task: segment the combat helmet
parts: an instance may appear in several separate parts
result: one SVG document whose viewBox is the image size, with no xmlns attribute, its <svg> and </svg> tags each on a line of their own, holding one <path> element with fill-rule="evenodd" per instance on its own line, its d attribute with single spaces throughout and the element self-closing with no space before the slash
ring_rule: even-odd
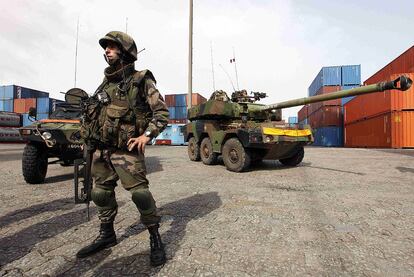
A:
<svg viewBox="0 0 414 277">
<path fill-rule="evenodd" d="M 105 36 L 99 40 L 99 43 L 103 49 L 105 49 L 108 41 L 112 41 L 116 43 L 119 47 L 125 56 L 124 60 L 130 61 L 132 62 L 137 60 L 137 48 L 135 43 L 132 37 L 131 38 L 128 34 L 118 31 L 112 31 L 108 33 Z"/>
</svg>

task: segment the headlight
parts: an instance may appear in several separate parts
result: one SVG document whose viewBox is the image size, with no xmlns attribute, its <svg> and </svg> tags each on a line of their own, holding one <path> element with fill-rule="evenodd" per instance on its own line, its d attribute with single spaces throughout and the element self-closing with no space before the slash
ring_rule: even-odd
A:
<svg viewBox="0 0 414 277">
<path fill-rule="evenodd" d="M 45 139 L 50 140 L 52 137 L 51 133 L 49 132 L 43 132 L 42 135 Z"/>
<path fill-rule="evenodd" d="M 267 135 L 265 138 L 265 143 L 269 143 L 273 141 L 273 136 Z"/>
</svg>

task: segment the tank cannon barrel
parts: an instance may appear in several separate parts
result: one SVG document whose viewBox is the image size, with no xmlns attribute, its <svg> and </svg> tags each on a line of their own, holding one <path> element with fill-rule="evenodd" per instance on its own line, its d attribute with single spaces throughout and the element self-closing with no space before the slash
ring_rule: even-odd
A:
<svg viewBox="0 0 414 277">
<path fill-rule="evenodd" d="M 327 94 L 301 98 L 291 100 L 265 106 L 264 110 L 280 109 L 287 108 L 304 105 L 312 103 L 330 100 L 353 96 L 361 95 L 370 93 L 381 92 L 387 90 L 395 89 L 403 91 L 407 90 L 411 87 L 412 83 L 411 79 L 405 76 L 401 76 L 393 81 L 382 82 L 366 86 L 364 86 L 347 90 L 343 90 Z"/>
</svg>

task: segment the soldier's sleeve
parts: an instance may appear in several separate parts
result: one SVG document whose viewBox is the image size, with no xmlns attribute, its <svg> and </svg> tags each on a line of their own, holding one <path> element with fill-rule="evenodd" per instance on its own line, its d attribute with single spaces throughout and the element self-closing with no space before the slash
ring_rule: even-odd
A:
<svg viewBox="0 0 414 277">
<path fill-rule="evenodd" d="M 168 123 L 169 111 L 167 106 L 162 96 L 157 89 L 154 81 L 150 78 L 146 78 L 145 81 L 144 88 L 147 94 L 147 101 L 149 105 L 153 115 L 151 120 L 146 130 L 151 132 L 151 137 L 155 137 L 165 129 Z"/>
</svg>

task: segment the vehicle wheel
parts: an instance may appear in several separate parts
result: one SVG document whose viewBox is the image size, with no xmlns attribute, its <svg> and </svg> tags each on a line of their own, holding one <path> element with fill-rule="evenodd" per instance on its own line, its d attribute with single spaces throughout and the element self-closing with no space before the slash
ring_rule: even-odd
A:
<svg viewBox="0 0 414 277">
<path fill-rule="evenodd" d="M 26 182 L 32 184 L 36 184 L 43 183 L 47 172 L 48 162 L 47 151 L 45 148 L 35 144 L 27 144 L 24 149 L 23 153 L 22 164 L 22 169 L 24 178 Z"/>
<path fill-rule="evenodd" d="M 226 141 L 223 147 L 222 153 L 223 161 L 226 167 L 230 171 L 237 172 L 241 172 L 245 170 L 250 166 L 251 160 L 251 156 L 249 151 L 243 147 L 240 141 L 236 138 L 231 138 Z"/>
<path fill-rule="evenodd" d="M 296 166 L 300 163 L 301 163 L 304 157 L 304 150 L 303 146 L 300 146 L 300 147 L 296 153 L 291 157 L 279 160 L 283 165 L 288 166 Z"/>
<path fill-rule="evenodd" d="M 189 139 L 188 146 L 188 155 L 190 160 L 193 161 L 200 161 L 200 148 L 196 141 L 194 137 L 192 137 Z"/>
<path fill-rule="evenodd" d="M 213 152 L 213 147 L 211 141 L 208 137 L 207 137 L 203 139 L 200 146 L 200 154 L 202 162 L 207 165 L 212 165 L 217 163 L 217 160 L 218 154 Z"/>
</svg>

